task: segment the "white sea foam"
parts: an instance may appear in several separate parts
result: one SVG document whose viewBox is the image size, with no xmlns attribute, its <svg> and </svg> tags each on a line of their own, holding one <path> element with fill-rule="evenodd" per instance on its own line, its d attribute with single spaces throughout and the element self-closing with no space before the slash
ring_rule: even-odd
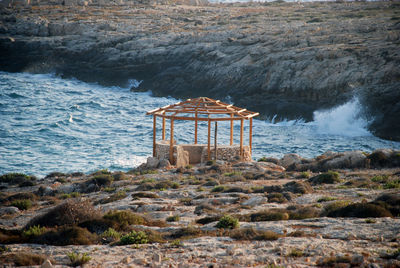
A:
<svg viewBox="0 0 400 268">
<path fill-rule="evenodd" d="M 360 113 L 361 107 L 358 99 L 355 98 L 350 101 L 342 105 L 336 107 L 330 110 L 319 111 L 315 111 L 313 116 L 314 120 L 313 125 L 316 125 L 318 134 L 326 134 L 348 136 L 352 137 L 361 136 L 368 136 L 372 134 L 367 130 L 368 121 L 362 117 Z"/>
<path fill-rule="evenodd" d="M 132 157 L 126 158 L 118 158 L 114 160 L 113 161 L 112 165 L 115 166 L 122 168 L 133 168 L 138 166 L 143 163 L 147 163 L 146 162 L 148 156 L 138 156 L 132 155 Z"/>
</svg>

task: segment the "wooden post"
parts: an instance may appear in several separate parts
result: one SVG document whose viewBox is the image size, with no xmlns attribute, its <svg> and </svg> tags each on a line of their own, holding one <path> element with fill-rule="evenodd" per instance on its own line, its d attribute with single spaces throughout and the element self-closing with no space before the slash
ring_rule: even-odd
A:
<svg viewBox="0 0 400 268">
<path fill-rule="evenodd" d="M 153 157 L 156 157 L 156 115 L 153 115 Z"/>
<path fill-rule="evenodd" d="M 212 120 L 208 119 L 208 148 L 207 146 L 208 153 L 207 158 L 209 161 L 211 156 L 210 155 L 211 151 L 210 146 L 210 142 L 211 126 L 211 121 Z"/>
<path fill-rule="evenodd" d="M 198 134 L 197 136 L 198 132 L 198 123 L 197 119 L 198 115 L 197 110 L 196 108 L 195 117 L 195 139 L 194 143 L 197 144 L 197 140 Z"/>
<path fill-rule="evenodd" d="M 162 122 L 162 140 L 165 140 L 165 121 L 166 121 L 165 117 L 161 118 L 163 119 Z"/>
<path fill-rule="evenodd" d="M 230 124 L 230 145 L 233 145 L 233 120 L 231 119 Z M 233 118 L 233 114 L 231 114 L 231 118 L 232 118 Z"/>
<path fill-rule="evenodd" d="M 253 118 L 250 118 L 249 127 L 249 145 L 250 157 L 252 154 L 252 133 L 253 121 L 252 123 Z"/>
<path fill-rule="evenodd" d="M 174 119 L 171 119 L 170 122 L 170 142 L 169 155 L 169 159 L 171 164 L 174 164 L 173 153 L 174 137 Z"/>
<path fill-rule="evenodd" d="M 217 125 L 218 127 L 217 123 L 219 122 L 215 121 L 215 128 L 214 143 L 214 151 L 215 149 L 214 156 L 214 160 L 217 160 L 217 127 L 218 129 Z"/>
<path fill-rule="evenodd" d="M 244 120 L 242 117 L 241 121 L 240 132 L 240 155 L 242 161 L 243 158 L 243 136 L 244 124 Z"/>
</svg>

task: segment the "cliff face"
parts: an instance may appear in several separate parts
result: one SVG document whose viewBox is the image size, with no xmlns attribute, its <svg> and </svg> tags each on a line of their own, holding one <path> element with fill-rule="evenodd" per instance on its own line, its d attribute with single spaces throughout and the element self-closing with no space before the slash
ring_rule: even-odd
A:
<svg viewBox="0 0 400 268">
<path fill-rule="evenodd" d="M 0 39 L 0 69 L 10 71 L 54 72 L 84 80 L 110 84 L 127 85 L 128 79 L 144 80 L 137 90 L 151 90 L 155 96 L 194 97 L 201 95 L 224 99 L 228 97 L 238 105 L 261 112 L 264 116 L 271 117 L 276 114 L 282 118 L 301 118 L 312 120 L 313 111 L 338 105 L 358 96 L 364 108 L 364 114 L 372 120 L 370 127 L 375 134 L 384 138 L 400 140 L 400 18 L 396 12 L 400 7 L 400 3 L 392 2 L 344 3 L 299 3 L 242 4 L 193 6 L 184 5 L 158 5 L 152 2 L 145 5 L 137 2 L 91 2 L 78 2 L 62 6 L 58 3 L 41 1 L 39 5 L 15 5 L 1 8 Z"/>
</svg>

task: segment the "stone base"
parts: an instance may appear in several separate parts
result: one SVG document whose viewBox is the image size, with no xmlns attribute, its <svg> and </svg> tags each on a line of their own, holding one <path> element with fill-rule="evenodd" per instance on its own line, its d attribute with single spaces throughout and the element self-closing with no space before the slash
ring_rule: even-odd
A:
<svg viewBox="0 0 400 268">
<path fill-rule="evenodd" d="M 165 141 L 157 141 L 156 146 L 156 157 L 159 159 L 168 159 L 171 163 L 175 163 L 178 167 L 183 166 L 190 164 L 194 164 L 205 163 L 208 159 L 208 155 L 207 144 L 191 144 L 173 145 L 173 160 L 169 159 L 169 141 L 163 140 Z M 236 144 L 234 145 L 217 145 L 217 155 L 216 160 L 222 160 L 227 161 L 240 160 L 240 146 Z M 249 146 L 243 146 L 243 154 L 242 161 L 251 161 L 251 154 Z M 211 146 L 210 160 L 215 160 L 215 150 L 214 146 Z"/>
</svg>

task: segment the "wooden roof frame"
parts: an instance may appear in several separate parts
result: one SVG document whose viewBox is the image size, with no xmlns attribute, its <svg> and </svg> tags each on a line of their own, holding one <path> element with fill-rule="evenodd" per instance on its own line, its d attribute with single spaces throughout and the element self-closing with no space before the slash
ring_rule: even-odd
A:
<svg viewBox="0 0 400 268">
<path fill-rule="evenodd" d="M 240 131 L 240 156 L 243 157 L 243 138 L 244 120 L 250 120 L 249 137 L 249 142 L 250 154 L 252 147 L 252 121 L 253 117 L 258 116 L 259 112 L 253 112 L 243 108 L 237 107 L 231 104 L 226 103 L 206 97 L 199 97 L 194 99 L 190 99 L 152 110 L 147 112 L 146 115 L 153 115 L 153 156 L 156 157 L 156 121 L 157 117 L 162 117 L 162 140 L 165 140 L 165 120 L 170 118 L 170 145 L 169 158 L 172 165 L 173 163 L 174 125 L 175 120 L 195 121 L 195 132 L 194 143 L 197 145 L 198 121 L 208 121 L 208 159 L 211 160 L 210 151 L 211 122 L 215 121 L 215 133 L 217 132 L 217 121 L 230 121 L 230 145 L 233 145 L 233 129 L 234 121 L 240 120 L 241 124 Z M 216 133 L 214 142 L 215 148 L 217 143 L 217 137 Z"/>
</svg>

